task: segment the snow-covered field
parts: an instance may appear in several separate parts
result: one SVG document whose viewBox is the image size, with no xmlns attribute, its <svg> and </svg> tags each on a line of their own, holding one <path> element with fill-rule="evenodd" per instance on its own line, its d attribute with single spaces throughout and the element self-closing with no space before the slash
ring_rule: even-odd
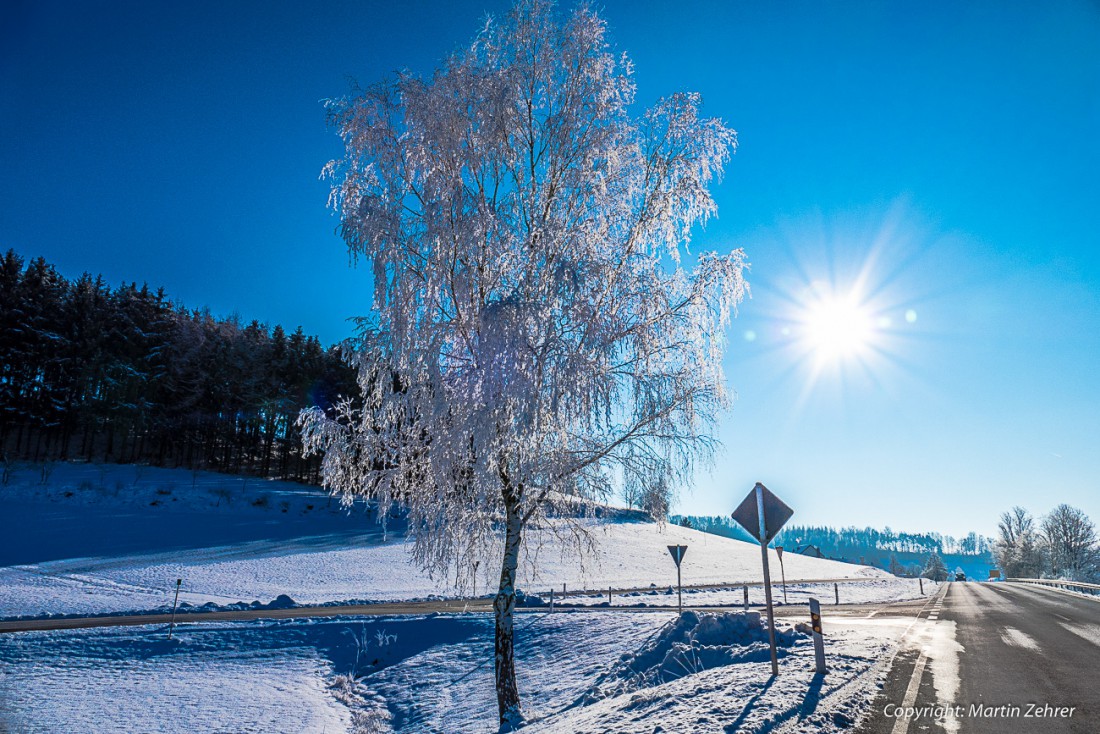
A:
<svg viewBox="0 0 1100 734">
<path fill-rule="evenodd" d="M 171 642 L 162 626 L 0 635 L 0 732 L 435 732 L 495 731 L 495 700 L 492 683 L 492 619 L 484 615 L 434 615 L 222 623 L 196 622 L 179 626 Z M 824 678 L 812 676 L 812 651 L 806 634 L 784 631 L 780 677 L 769 683 L 767 652 L 758 615 L 687 613 L 680 619 L 670 611 L 585 610 L 606 601 L 606 587 L 649 589 L 612 595 L 614 607 L 674 606 L 675 567 L 665 546 L 686 544 L 683 583 L 726 586 L 684 593 L 687 605 L 738 605 L 743 599 L 740 584 L 760 581 L 759 547 L 678 527 L 621 519 L 588 527 L 598 547 L 583 563 L 546 537 L 523 569 L 522 589 L 543 595 L 548 588 L 594 591 L 565 600 L 572 608 L 521 614 L 517 621 L 517 673 L 532 732 L 625 732 L 842 730 L 851 726 L 870 697 L 903 630 L 896 620 L 839 620 L 827 628 L 831 672 Z M 285 593 L 301 604 L 351 600 L 397 600 L 456 594 L 454 580 L 434 580 L 416 568 L 402 539 L 384 533 L 364 507 L 346 510 L 320 492 L 292 484 L 152 468 L 58 465 L 45 479 L 36 467 L 22 468 L 0 492 L 0 617 L 149 610 L 169 606 L 177 577 L 183 579 L 182 601 L 192 604 L 271 600 Z M 842 602 L 885 601 L 919 596 L 916 584 L 867 567 L 785 555 L 788 604 L 800 604 L 813 595 L 831 604 L 834 579 L 852 579 L 839 585 Z M 493 563 L 487 558 L 476 590 L 486 593 Z M 749 587 L 752 604 L 763 600 L 760 587 Z"/>
<path fill-rule="evenodd" d="M 155 468 L 59 465 L 43 487 L 39 471 L 27 467 L 0 489 L 5 509 L 0 524 L 0 617 L 149 610 L 170 605 L 177 577 L 183 579 L 181 601 L 192 605 L 268 601 L 285 594 L 301 604 L 352 600 L 387 601 L 456 595 L 454 580 L 432 579 L 412 563 L 407 545 L 397 536 L 384 537 L 376 518 L 360 506 L 347 510 L 320 492 L 295 484 Z M 759 547 L 671 525 L 621 521 L 597 524 L 589 523 L 597 551 L 583 559 L 555 544 L 549 533 L 532 533 L 539 566 L 533 566 L 534 550 L 521 568 L 519 587 L 537 593 L 565 585 L 568 590 L 667 586 L 676 582 L 675 566 L 665 547 L 670 544 L 688 545 L 682 573 L 684 584 L 760 582 Z M 870 597 L 857 586 L 844 586 L 845 602 L 914 597 L 913 582 L 901 582 L 877 569 L 788 554 L 783 559 L 789 580 L 851 578 L 879 581 Z M 492 557 L 480 564 L 476 590 L 485 594 L 495 571 Z"/>
<path fill-rule="evenodd" d="M 133 732 L 439 732 L 445 734 L 495 731 L 495 701 L 492 683 L 492 621 L 485 615 L 186 624 L 169 643 L 161 627 L 19 634 L 0 637 L 0 701 L 0 731 L 42 734 L 65 731 L 122 734 Z M 846 730 L 875 691 L 887 656 L 904 627 L 897 622 L 864 619 L 827 629 L 830 674 L 814 677 L 812 647 L 806 634 L 781 628 L 781 675 L 771 683 L 766 638 L 758 614 L 686 615 L 678 622 L 674 613 L 572 612 L 521 615 L 517 623 L 517 669 L 531 732 L 703 732 L 772 730 L 778 724 L 822 732 Z"/>
</svg>

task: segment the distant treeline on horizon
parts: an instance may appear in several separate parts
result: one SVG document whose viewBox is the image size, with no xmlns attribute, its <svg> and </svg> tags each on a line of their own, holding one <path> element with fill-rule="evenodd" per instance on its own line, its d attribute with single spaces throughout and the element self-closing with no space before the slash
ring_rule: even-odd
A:
<svg viewBox="0 0 1100 734">
<path fill-rule="evenodd" d="M 197 468 L 315 482 L 318 458 L 304 459 L 295 422 L 301 408 L 317 405 L 327 410 L 343 395 L 357 394 L 354 373 L 334 348 L 325 348 L 316 337 L 254 321 L 245 325 L 236 317 L 216 318 L 207 310 L 191 310 L 168 299 L 163 290 L 133 283 L 110 288 L 99 275 L 67 280 L 41 257 L 28 262 L 10 249 L 0 261 L 0 458 L 6 461 L 74 460 L 148 463 L 163 466 Z"/>
<path fill-rule="evenodd" d="M 905 533 L 886 529 L 790 525 L 781 530 L 772 544 L 783 546 L 787 552 L 804 552 L 816 556 L 812 549 L 818 549 L 822 557 L 849 562 L 875 566 L 902 575 L 918 575 L 932 553 L 939 555 L 950 570 L 960 566 L 969 576 L 983 575 L 992 563 L 993 540 L 972 532 L 960 539 L 937 533 Z M 710 533 L 755 543 L 754 539 L 731 518 L 720 516 L 676 516 L 671 521 Z"/>
</svg>

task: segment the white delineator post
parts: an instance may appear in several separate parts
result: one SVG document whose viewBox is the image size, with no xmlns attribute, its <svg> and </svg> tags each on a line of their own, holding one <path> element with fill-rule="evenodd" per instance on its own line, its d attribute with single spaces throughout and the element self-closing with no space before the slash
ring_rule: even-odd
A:
<svg viewBox="0 0 1100 734">
<path fill-rule="evenodd" d="M 767 533 L 765 519 L 763 489 L 758 483 L 755 488 L 758 512 L 759 528 L 760 533 L 765 595 L 767 610 L 772 672 L 773 678 L 778 676 L 778 667 L 773 604 L 770 583 L 770 577 L 767 548 Z"/>
<path fill-rule="evenodd" d="M 820 602 L 814 598 L 810 598 L 809 602 L 813 642 L 814 646 L 816 670 L 816 674 L 825 674 L 827 670 L 825 662 L 823 643 L 823 635 L 821 621 Z"/>
</svg>

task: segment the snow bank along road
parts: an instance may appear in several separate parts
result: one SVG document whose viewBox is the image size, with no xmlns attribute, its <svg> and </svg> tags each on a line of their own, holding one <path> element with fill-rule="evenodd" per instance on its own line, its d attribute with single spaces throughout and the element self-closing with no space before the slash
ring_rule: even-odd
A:
<svg viewBox="0 0 1100 734">
<path fill-rule="evenodd" d="M 920 615 L 921 619 L 909 632 L 887 681 L 859 730 L 860 734 L 905 734 L 909 732 L 944 732 L 948 734 L 1027 734 L 1092 733 L 1100 731 L 1100 601 L 1044 588 L 1002 583 L 967 583 L 948 583 L 945 594 Z"/>
</svg>

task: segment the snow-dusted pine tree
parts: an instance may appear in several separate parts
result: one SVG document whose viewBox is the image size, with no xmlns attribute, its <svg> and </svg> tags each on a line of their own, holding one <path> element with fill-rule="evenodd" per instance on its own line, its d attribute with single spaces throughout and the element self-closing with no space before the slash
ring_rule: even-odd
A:
<svg viewBox="0 0 1100 734">
<path fill-rule="evenodd" d="M 341 218 L 341 233 L 352 254 L 373 264 L 374 304 L 350 350 L 363 394 L 330 417 L 315 409 L 300 417 L 306 449 L 323 454 L 323 482 L 332 491 L 376 500 L 384 518 L 392 503 L 406 507 L 416 560 L 439 573 L 471 567 L 488 546 L 500 552 L 501 570 L 496 598 L 496 684 L 502 730 L 522 723 L 513 652 L 514 583 L 525 530 L 537 521 L 573 537 L 577 509 L 620 488 L 660 514 L 697 459 L 709 457 L 713 417 L 728 401 L 721 364 L 728 321 L 744 293 L 743 252 L 699 254 L 692 268 L 681 262 L 692 228 L 716 211 L 708 190 L 735 146 L 735 133 L 718 120 L 701 117 L 697 94 L 676 94 L 636 117 L 630 114 L 634 91 L 629 60 L 610 51 L 603 21 L 585 7 L 562 16 L 546 0 L 521 0 L 504 20 L 489 22 L 469 47 L 447 59 L 428 80 L 406 73 L 329 103 L 330 115 L 346 146 L 345 156 L 325 169 L 334 181 L 331 202 Z"/>
<path fill-rule="evenodd" d="M 926 578 L 939 582 L 948 580 L 948 570 L 939 554 L 934 551 L 930 554 L 922 574 Z"/>
</svg>

